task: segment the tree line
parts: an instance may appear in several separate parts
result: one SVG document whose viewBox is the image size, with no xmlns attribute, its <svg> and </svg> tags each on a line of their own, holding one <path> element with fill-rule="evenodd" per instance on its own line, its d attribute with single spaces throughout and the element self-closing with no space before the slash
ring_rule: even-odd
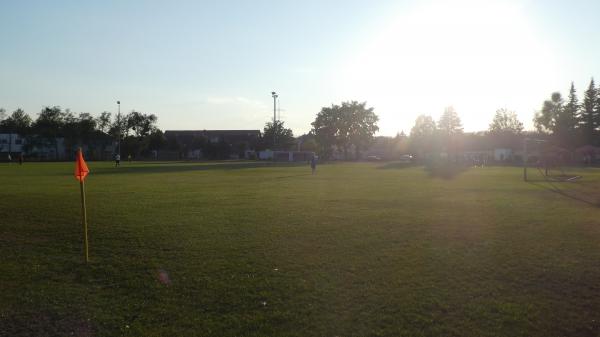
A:
<svg viewBox="0 0 600 337">
<path fill-rule="evenodd" d="M 538 132 L 550 135 L 554 142 L 568 149 L 572 149 L 584 145 L 600 146 L 599 130 L 600 126 L 600 93 L 592 78 L 587 88 L 584 93 L 582 101 L 579 99 L 573 81 L 571 84 L 568 96 L 565 100 L 560 92 L 555 92 L 551 94 L 550 99 L 544 101 L 542 108 L 534 117 L 534 124 Z"/>
<path fill-rule="evenodd" d="M 446 109 L 440 120 L 436 123 L 431 116 L 421 115 L 416 120 L 409 137 L 409 147 L 412 153 L 431 153 L 444 151 L 451 154 L 463 144 L 467 138 L 479 137 L 478 142 L 482 144 L 482 148 L 498 148 L 502 147 L 516 149 L 522 147 L 525 133 L 530 137 L 546 140 L 549 145 L 570 152 L 587 145 L 600 147 L 600 88 L 596 88 L 593 77 L 581 98 L 579 98 L 573 82 L 571 83 L 568 96 L 564 98 L 560 92 L 553 92 L 548 99 L 543 102 L 540 110 L 536 112 L 533 119 L 535 131 L 530 132 L 524 132 L 523 123 L 519 121 L 515 112 L 505 109 L 498 109 L 486 132 L 473 133 L 467 137 L 462 134 L 462 129 L 459 117 L 451 107 Z"/>
<path fill-rule="evenodd" d="M 161 130 L 156 127 L 157 119 L 156 115 L 135 111 L 125 114 L 113 114 L 104 111 L 100 116 L 95 117 L 88 113 L 75 114 L 68 109 L 63 110 L 60 106 L 49 106 L 43 108 L 36 118 L 32 119 L 23 109 L 17 109 L 8 115 L 4 109 L 0 109 L 0 133 L 18 134 L 26 139 L 25 151 L 34 155 L 38 149 L 54 149 L 55 159 L 58 159 L 59 147 L 59 139 L 64 139 L 64 145 L 67 153 L 74 153 L 78 147 L 85 147 L 88 155 L 93 159 L 107 159 L 114 154 L 114 146 L 116 142 L 120 139 L 122 152 L 136 156 L 146 155 L 153 150 L 157 150 L 166 143 Z M 106 154 L 106 150 L 113 152 Z"/>
<path fill-rule="evenodd" d="M 295 137 L 291 129 L 285 127 L 284 122 L 279 120 L 271 121 L 266 123 L 259 141 L 252 145 L 257 150 L 281 150 L 285 151 L 292 150 L 313 151 L 318 153 L 322 158 L 331 158 L 336 151 L 342 152 L 344 159 L 354 159 L 359 157 L 360 152 L 367 149 L 373 141 L 374 135 L 379 129 L 377 123 L 379 118 L 374 112 L 374 108 L 366 106 L 366 102 L 348 101 L 340 104 L 333 104 L 329 107 L 323 107 L 317 115 L 309 133 Z"/>
<path fill-rule="evenodd" d="M 342 159 L 359 159 L 362 151 L 367 150 L 373 143 L 375 134 L 379 129 L 378 124 L 379 118 L 375 113 L 373 107 L 367 107 L 367 102 L 348 101 L 322 108 L 311 124 L 311 132 L 295 138 L 291 129 L 285 127 L 284 122 L 279 120 L 267 122 L 264 127 L 260 138 L 256 141 L 239 148 L 232 148 L 230 144 L 211 143 L 208 139 L 193 138 L 189 144 L 179 144 L 176 139 L 166 139 L 162 131 L 156 127 L 157 117 L 153 114 L 146 114 L 136 111 L 125 114 L 112 114 L 104 111 L 97 118 L 88 113 L 75 114 L 68 109 L 64 110 L 57 106 L 43 108 L 34 120 L 20 108 L 9 114 L 0 108 L 0 132 L 19 134 L 26 139 L 26 151 L 30 153 L 37 148 L 54 148 L 58 154 L 59 139 L 64 139 L 64 145 L 68 153 L 73 153 L 78 146 L 85 146 L 89 156 L 94 159 L 106 159 L 116 153 L 116 142 L 121 139 L 121 154 L 130 154 L 136 157 L 150 156 L 151 152 L 165 149 L 183 154 L 187 151 L 201 150 L 206 159 L 227 159 L 232 154 L 243 154 L 248 148 L 256 150 L 293 150 L 314 151 L 324 158 L 332 158 L 335 154 Z M 459 149 L 457 136 L 463 133 L 460 119 L 453 107 L 447 107 L 437 124 L 431 116 L 422 115 L 418 117 L 407 141 L 405 136 L 393 138 L 388 142 L 392 148 L 395 143 L 402 142 L 402 149 L 409 149 L 413 152 L 429 152 L 442 147 L 450 151 Z M 519 132 L 523 129 L 514 112 L 499 109 L 490 128 L 491 132 L 499 134 Z"/>
<path fill-rule="evenodd" d="M 142 156 L 163 148 L 180 151 L 197 148 L 217 159 L 224 159 L 233 151 L 230 147 L 211 144 L 206 140 L 195 140 L 190 147 L 170 143 L 156 126 L 157 116 L 134 111 L 123 115 L 104 112 L 96 118 L 88 113 L 75 114 L 55 106 L 43 108 L 34 121 L 20 108 L 9 114 L 0 108 L 0 132 L 20 134 L 26 137 L 29 150 L 40 146 L 58 148 L 57 139 L 64 138 L 67 149 L 72 152 L 78 146 L 85 145 L 92 154 L 101 154 L 120 137 L 122 153 Z M 284 122 L 277 120 L 266 123 L 259 141 L 249 145 L 255 150 L 288 150 L 297 149 L 316 152 L 326 159 L 335 155 L 344 159 L 356 159 L 373 144 L 375 134 L 379 129 L 378 124 L 379 118 L 372 107 L 367 107 L 367 102 L 347 101 L 322 108 L 316 115 L 309 133 L 296 138 L 291 129 L 285 127 Z M 572 83 L 566 101 L 560 92 L 553 92 L 534 116 L 536 136 L 550 140 L 556 145 L 571 150 L 583 145 L 600 146 L 600 92 L 592 78 L 581 102 Z M 440 152 L 455 154 L 463 148 L 465 137 L 460 117 L 454 107 L 448 106 L 438 121 L 427 115 L 418 116 L 408 138 L 403 136 L 394 138 L 410 153 L 417 154 Z M 491 147 L 501 147 L 514 148 L 520 145 L 519 135 L 523 134 L 523 123 L 519 121 L 515 112 L 507 109 L 498 109 L 486 132 L 473 134 Z M 246 149 L 237 149 L 242 152 Z"/>
<path fill-rule="evenodd" d="M 497 110 L 486 132 L 473 133 L 468 135 L 464 134 L 461 120 L 456 110 L 452 106 L 448 106 L 444 111 L 437 123 L 430 115 L 421 115 L 416 118 L 415 123 L 410 132 L 408 143 L 409 152 L 413 154 L 422 156 L 428 154 L 444 152 L 450 155 L 455 154 L 464 149 L 465 143 L 478 144 L 480 150 L 496 147 L 501 147 L 514 148 L 517 144 L 515 136 L 520 135 L 523 131 L 523 123 L 519 121 L 515 112 L 504 108 Z"/>
</svg>

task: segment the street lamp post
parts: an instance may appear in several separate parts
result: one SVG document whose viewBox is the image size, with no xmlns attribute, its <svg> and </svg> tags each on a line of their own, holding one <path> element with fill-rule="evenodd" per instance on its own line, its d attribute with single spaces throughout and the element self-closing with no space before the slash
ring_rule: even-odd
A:
<svg viewBox="0 0 600 337">
<path fill-rule="evenodd" d="M 273 134 L 274 132 L 273 139 L 274 143 L 273 144 L 274 149 L 273 150 L 275 149 L 277 134 L 276 136 L 277 128 L 276 108 L 276 107 L 278 95 L 277 93 L 273 91 L 272 93 L 273 101 L 274 99 L 273 114 Z"/>
</svg>

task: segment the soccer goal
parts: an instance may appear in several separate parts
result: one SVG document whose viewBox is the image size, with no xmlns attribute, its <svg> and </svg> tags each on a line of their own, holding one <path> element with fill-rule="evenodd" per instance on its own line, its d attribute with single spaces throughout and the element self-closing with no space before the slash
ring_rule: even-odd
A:
<svg viewBox="0 0 600 337">
<path fill-rule="evenodd" d="M 537 139 L 525 138 L 523 146 L 523 180 L 527 182 L 530 178 L 528 175 L 528 167 L 536 168 L 536 172 L 542 176 L 544 180 L 564 182 L 570 182 L 578 180 L 582 177 L 568 172 L 567 166 L 570 156 L 570 152 L 563 148 L 551 144 L 545 140 Z"/>
</svg>

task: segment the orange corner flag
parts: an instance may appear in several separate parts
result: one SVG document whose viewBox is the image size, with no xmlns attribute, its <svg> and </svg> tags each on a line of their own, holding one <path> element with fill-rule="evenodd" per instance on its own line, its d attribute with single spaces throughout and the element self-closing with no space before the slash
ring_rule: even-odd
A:
<svg viewBox="0 0 600 337">
<path fill-rule="evenodd" d="M 87 165 L 83 157 L 81 148 L 79 148 L 76 158 L 76 163 L 74 173 L 75 177 L 80 183 L 80 187 L 82 207 L 82 222 L 84 229 L 84 238 L 85 256 L 85 260 L 87 264 L 89 261 L 89 248 L 88 239 L 87 216 L 85 197 L 84 181 L 89 172 Z"/>
<path fill-rule="evenodd" d="M 79 182 L 83 182 L 88 174 L 89 170 L 85 161 L 83 157 L 81 149 L 79 149 L 77 153 L 75 169 L 74 173 L 75 177 Z"/>
</svg>

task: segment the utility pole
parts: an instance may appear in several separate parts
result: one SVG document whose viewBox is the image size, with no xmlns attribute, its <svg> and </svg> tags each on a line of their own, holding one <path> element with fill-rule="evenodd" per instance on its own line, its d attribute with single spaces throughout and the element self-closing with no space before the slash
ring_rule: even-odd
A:
<svg viewBox="0 0 600 337">
<path fill-rule="evenodd" d="M 276 111 L 278 94 L 277 93 L 273 91 L 272 94 L 273 99 L 274 103 L 273 110 L 273 134 L 274 132 L 273 139 L 273 145 L 274 151 L 276 144 L 277 136 L 276 131 L 277 133 L 277 124 Z"/>
</svg>

